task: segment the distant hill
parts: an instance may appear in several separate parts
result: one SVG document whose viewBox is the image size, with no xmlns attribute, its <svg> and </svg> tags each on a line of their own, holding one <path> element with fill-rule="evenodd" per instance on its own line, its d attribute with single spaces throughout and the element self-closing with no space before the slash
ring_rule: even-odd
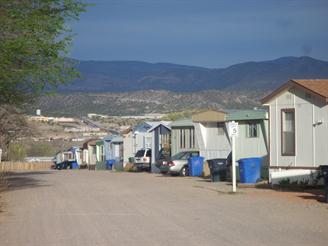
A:
<svg viewBox="0 0 328 246">
<path fill-rule="evenodd" d="M 77 67 L 83 77 L 69 85 L 60 87 L 60 92 L 125 92 L 149 90 L 164 90 L 176 92 L 192 92 L 208 90 L 271 90 L 292 78 L 328 78 L 328 62 L 315 59 L 308 57 L 283 57 L 275 60 L 259 62 L 249 62 L 237 64 L 226 68 L 216 69 L 210 69 L 201 67 L 189 66 L 166 63 L 151 63 L 135 61 L 80 61 Z"/>
<path fill-rule="evenodd" d="M 232 109 L 247 109 L 260 106 L 259 99 L 264 96 L 265 92 L 260 93 L 253 91 L 220 91 L 216 90 L 187 93 L 179 93 L 167 91 L 160 91 L 149 90 L 124 93 L 68 93 L 42 97 L 33 105 L 29 105 L 26 109 L 26 113 L 34 114 L 36 108 L 41 109 L 44 115 L 57 116 L 84 116 L 90 113 L 95 113 L 113 115 L 139 115 L 147 113 L 165 113 L 189 110 L 202 109 L 210 108 L 219 110 Z"/>
</svg>

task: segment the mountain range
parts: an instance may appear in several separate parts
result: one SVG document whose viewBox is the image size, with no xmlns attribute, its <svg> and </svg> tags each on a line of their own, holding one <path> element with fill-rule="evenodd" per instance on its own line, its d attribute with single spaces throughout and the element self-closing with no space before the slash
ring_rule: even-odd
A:
<svg viewBox="0 0 328 246">
<path fill-rule="evenodd" d="M 115 93 L 120 92 L 128 92 L 148 90 L 165 90 L 175 92 L 194 92 L 208 90 L 219 90 L 223 91 L 240 90 L 254 90 L 267 91 L 275 88 L 290 79 L 305 78 L 328 78 L 328 62 L 304 56 L 302 57 L 282 57 L 274 60 L 258 62 L 247 62 L 234 65 L 224 68 L 208 68 L 173 64 L 169 63 L 151 63 L 136 61 L 78 61 L 76 65 L 81 74 L 81 78 L 74 81 L 71 84 L 59 87 L 59 92 L 102 92 L 111 92 Z"/>
</svg>

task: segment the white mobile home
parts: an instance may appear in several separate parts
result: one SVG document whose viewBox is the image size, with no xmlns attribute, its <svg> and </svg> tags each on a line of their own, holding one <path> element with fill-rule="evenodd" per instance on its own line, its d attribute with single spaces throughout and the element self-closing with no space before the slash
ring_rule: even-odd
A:
<svg viewBox="0 0 328 246">
<path fill-rule="evenodd" d="M 148 130 L 157 125 L 160 122 L 149 122 L 147 121 L 132 128 L 129 132 L 125 133 L 123 142 L 124 156 L 124 163 L 127 163 L 129 158 L 134 156 L 138 150 L 145 148 L 151 148 L 152 146 L 152 133 L 148 132 Z"/>
<path fill-rule="evenodd" d="M 90 139 L 83 144 L 83 152 L 82 165 L 86 166 L 90 169 L 95 169 L 97 159 L 96 158 L 96 141 L 97 143 L 98 139 Z"/>
<path fill-rule="evenodd" d="M 226 120 L 226 112 L 221 112 L 209 110 L 205 112 L 199 113 L 192 116 L 192 120 L 194 124 L 195 130 L 195 134 L 197 139 L 199 151 L 201 156 L 205 157 L 205 160 L 221 158 L 227 158 L 231 150 L 230 142 L 225 122 Z"/>
<path fill-rule="evenodd" d="M 278 183 L 285 178 L 291 181 L 296 181 L 309 182 L 313 181 L 313 173 L 321 165 L 327 165 L 328 157 L 328 79 L 314 79 L 312 80 L 291 80 L 286 83 L 266 97 L 262 99 L 262 103 L 269 108 L 269 125 L 270 147 L 270 177 L 272 183 Z"/>
</svg>

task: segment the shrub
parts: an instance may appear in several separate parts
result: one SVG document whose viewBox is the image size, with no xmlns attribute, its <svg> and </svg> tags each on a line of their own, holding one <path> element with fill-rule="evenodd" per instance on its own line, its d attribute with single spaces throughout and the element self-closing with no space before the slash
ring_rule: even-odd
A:
<svg viewBox="0 0 328 246">
<path fill-rule="evenodd" d="M 8 157 L 8 160 L 13 161 L 23 161 L 25 159 L 26 155 L 26 151 L 25 147 L 21 144 L 17 143 L 10 143 L 8 149 L 7 153 Z"/>
</svg>

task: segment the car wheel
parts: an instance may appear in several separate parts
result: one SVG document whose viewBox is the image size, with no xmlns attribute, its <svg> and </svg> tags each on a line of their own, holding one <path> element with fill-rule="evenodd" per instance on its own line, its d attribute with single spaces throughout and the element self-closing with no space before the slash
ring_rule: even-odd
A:
<svg viewBox="0 0 328 246">
<path fill-rule="evenodd" d="M 184 166 L 180 171 L 180 176 L 189 176 L 189 170 L 187 166 Z"/>
</svg>

